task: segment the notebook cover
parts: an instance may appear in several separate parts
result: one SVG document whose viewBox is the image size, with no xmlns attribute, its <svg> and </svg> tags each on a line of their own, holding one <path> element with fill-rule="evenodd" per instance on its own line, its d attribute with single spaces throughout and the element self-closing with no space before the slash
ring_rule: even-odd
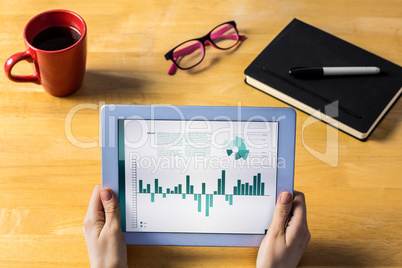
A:
<svg viewBox="0 0 402 268">
<path fill-rule="evenodd" d="M 339 100 L 338 116 L 336 120 L 362 133 L 366 133 L 402 87 L 402 68 L 399 66 L 319 29 L 298 20 L 294 19 L 263 51 L 248 67 L 245 71 L 246 76 L 253 78 L 325 114 L 325 106 Z M 311 79 L 299 79 L 289 75 L 289 68 L 301 66 L 316 67 L 324 66 L 328 67 L 335 66 L 378 66 L 381 70 L 380 75 L 324 77 Z"/>
</svg>

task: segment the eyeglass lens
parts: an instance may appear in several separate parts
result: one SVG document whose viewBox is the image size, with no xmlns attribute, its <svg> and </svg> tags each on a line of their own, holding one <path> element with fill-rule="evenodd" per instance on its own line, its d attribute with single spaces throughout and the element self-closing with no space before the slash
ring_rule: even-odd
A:
<svg viewBox="0 0 402 268">
<path fill-rule="evenodd" d="M 184 69 L 193 67 L 194 66 L 200 62 L 203 58 L 204 52 L 204 50 L 203 46 L 201 42 L 192 40 L 184 43 L 175 49 L 173 53 L 173 57 L 177 65 Z"/>
<path fill-rule="evenodd" d="M 227 49 L 233 47 L 238 41 L 239 37 L 236 30 L 233 25 L 229 24 L 225 24 L 216 28 L 211 32 L 210 36 L 214 44 L 219 48 L 223 49 Z"/>
<path fill-rule="evenodd" d="M 203 45 L 200 41 L 191 40 L 182 44 L 173 51 L 173 58 L 177 65 L 184 69 L 190 68 L 196 65 L 201 62 L 203 58 L 205 53 Z M 239 38 L 238 34 L 236 30 L 233 25 L 229 24 L 225 24 L 216 28 L 211 32 L 210 37 L 214 45 L 218 48 L 223 49 L 227 49 L 233 47 L 238 42 Z"/>
</svg>

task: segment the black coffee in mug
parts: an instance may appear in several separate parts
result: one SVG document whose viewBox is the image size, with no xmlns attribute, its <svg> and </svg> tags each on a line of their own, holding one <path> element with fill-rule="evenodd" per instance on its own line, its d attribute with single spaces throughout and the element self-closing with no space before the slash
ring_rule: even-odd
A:
<svg viewBox="0 0 402 268">
<path fill-rule="evenodd" d="M 54 51 L 64 49 L 71 46 L 77 42 L 81 38 L 81 34 L 75 29 L 71 27 L 59 26 L 53 26 L 55 27 L 50 27 L 43 30 L 36 34 L 33 39 L 31 44 L 35 47 L 42 50 L 50 51 Z"/>
</svg>

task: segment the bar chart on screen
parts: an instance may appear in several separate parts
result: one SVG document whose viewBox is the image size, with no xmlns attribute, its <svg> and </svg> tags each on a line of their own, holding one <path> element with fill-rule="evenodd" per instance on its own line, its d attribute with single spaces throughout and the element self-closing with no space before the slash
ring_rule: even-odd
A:
<svg viewBox="0 0 402 268">
<path fill-rule="evenodd" d="M 217 181 L 216 190 L 211 193 L 206 193 L 206 183 L 202 181 L 202 192 L 194 192 L 194 185 L 191 184 L 190 175 L 186 175 L 185 188 L 183 184 L 179 184 L 173 188 L 165 188 L 159 185 L 159 179 L 155 178 L 153 187 L 149 184 L 144 185 L 143 180 L 139 180 L 139 186 L 138 193 L 141 194 L 150 195 L 150 202 L 155 202 L 155 196 L 165 198 L 169 195 L 181 195 L 182 199 L 185 199 L 191 195 L 197 203 L 197 211 L 202 212 L 202 200 L 205 199 L 205 216 L 208 217 L 210 213 L 210 209 L 213 205 L 214 196 L 222 195 L 225 196 L 225 200 L 229 205 L 233 205 L 233 196 L 239 195 L 240 196 L 264 196 L 265 183 L 261 181 L 261 174 L 257 173 L 253 178 L 253 182 L 251 185 L 248 181 L 243 184 L 241 180 L 237 180 L 236 186 L 233 186 L 233 190 L 231 193 L 227 193 L 226 188 L 225 170 L 222 170 L 221 177 Z"/>
<path fill-rule="evenodd" d="M 131 229 L 144 232 L 157 231 L 162 218 L 164 226 L 172 226 L 171 231 L 184 231 L 190 226 L 202 232 L 202 227 L 215 223 L 217 232 L 230 229 L 225 227 L 235 221 L 240 221 L 238 217 L 248 218 L 251 222 L 255 213 L 254 209 L 259 210 L 255 205 L 255 198 L 260 198 L 262 202 L 256 204 L 266 204 L 274 199 L 268 188 L 269 179 L 256 172 L 240 173 L 242 176 L 234 176 L 234 172 L 229 172 L 231 176 L 227 176 L 227 170 L 216 170 L 206 173 L 208 179 L 198 174 L 178 174 L 167 179 L 163 177 L 167 174 L 159 173 L 157 177 L 142 178 L 138 175 L 136 159 L 132 159 L 132 185 L 131 220 Z M 272 177 L 271 184 L 275 181 Z"/>
</svg>

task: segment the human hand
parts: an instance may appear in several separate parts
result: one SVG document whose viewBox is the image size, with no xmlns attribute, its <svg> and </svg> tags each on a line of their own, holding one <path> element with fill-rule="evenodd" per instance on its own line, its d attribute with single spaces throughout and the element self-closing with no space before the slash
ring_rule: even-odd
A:
<svg viewBox="0 0 402 268">
<path fill-rule="evenodd" d="M 127 267 L 127 249 L 124 237 L 121 228 L 121 216 L 120 207 L 116 196 L 110 188 L 101 189 L 101 185 L 96 185 L 93 191 L 90 201 L 87 213 L 85 217 L 83 230 L 88 251 L 91 267 Z"/>
<path fill-rule="evenodd" d="M 311 237 L 307 224 L 305 197 L 303 193 L 294 191 L 294 200 L 289 192 L 283 192 L 278 199 L 271 224 L 266 235 L 261 244 L 258 252 L 257 261 L 257 267 L 296 267 L 306 250 Z M 285 225 L 291 212 L 293 212 L 293 215 L 285 227 Z"/>
</svg>

